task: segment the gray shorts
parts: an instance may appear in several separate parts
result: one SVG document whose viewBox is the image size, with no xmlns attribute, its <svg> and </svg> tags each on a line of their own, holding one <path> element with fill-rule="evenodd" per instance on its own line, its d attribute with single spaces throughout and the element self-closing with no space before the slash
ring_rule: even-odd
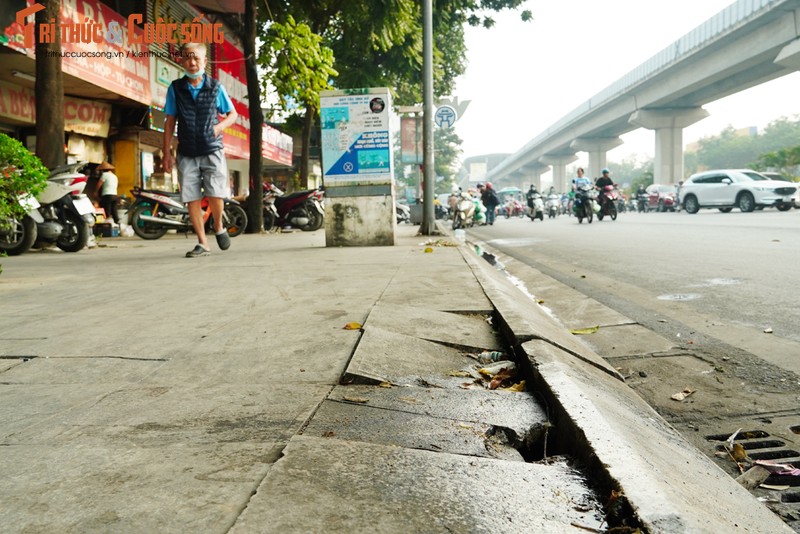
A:
<svg viewBox="0 0 800 534">
<path fill-rule="evenodd" d="M 200 200 L 205 197 L 230 198 L 230 188 L 226 160 L 222 149 L 213 153 L 206 155 L 194 157 L 178 155 L 177 162 L 178 176 L 181 194 L 181 201 L 185 203 Z"/>
</svg>

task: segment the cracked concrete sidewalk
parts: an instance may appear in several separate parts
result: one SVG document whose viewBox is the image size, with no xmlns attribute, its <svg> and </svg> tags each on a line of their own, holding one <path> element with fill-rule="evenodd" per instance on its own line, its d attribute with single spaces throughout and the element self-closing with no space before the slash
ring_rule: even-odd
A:
<svg viewBox="0 0 800 534">
<path fill-rule="evenodd" d="M 780 531 L 788 527 L 692 448 L 624 385 L 618 373 L 467 247 L 425 247 L 413 226 L 399 226 L 396 247 L 326 248 L 322 232 L 237 237 L 230 250 L 195 259 L 182 258 L 193 242 L 178 235 L 151 242 L 132 239 L 106 239 L 107 246 L 74 254 L 44 251 L 3 259 L 0 293 L 1 442 L 0 520 L 8 531 L 314 532 L 575 531 L 601 527 L 607 497 L 597 489 L 621 488 L 636 520 L 651 532 Z M 464 354 L 511 349 L 532 380 L 524 393 L 462 389 L 464 378 L 449 375 L 474 361 Z M 569 460 L 593 462 L 597 469 L 577 469 Z M 361 330 L 343 329 L 350 321 L 364 324 Z"/>
</svg>

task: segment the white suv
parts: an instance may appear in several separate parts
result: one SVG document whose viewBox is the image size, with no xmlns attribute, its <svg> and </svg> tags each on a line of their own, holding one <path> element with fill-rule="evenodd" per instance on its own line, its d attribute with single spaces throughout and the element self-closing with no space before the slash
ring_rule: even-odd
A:
<svg viewBox="0 0 800 534">
<path fill-rule="evenodd" d="M 717 208 L 724 212 L 730 212 L 735 206 L 743 212 L 751 212 L 758 207 L 774 206 L 783 211 L 791 209 L 797 188 L 795 185 L 785 182 L 771 180 L 758 172 L 747 169 L 707 171 L 695 174 L 685 181 L 680 190 L 679 201 L 687 213 L 694 214 L 701 208 Z"/>
</svg>

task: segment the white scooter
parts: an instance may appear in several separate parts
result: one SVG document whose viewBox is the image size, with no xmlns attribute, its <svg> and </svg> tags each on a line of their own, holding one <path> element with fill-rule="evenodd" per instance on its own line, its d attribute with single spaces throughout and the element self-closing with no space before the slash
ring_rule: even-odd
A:
<svg viewBox="0 0 800 534">
<path fill-rule="evenodd" d="M 457 203 L 453 218 L 453 230 L 469 226 L 473 226 L 475 213 L 475 204 L 471 196 L 466 192 L 462 192 Z"/>
<path fill-rule="evenodd" d="M 560 202 L 560 196 L 555 193 L 550 193 L 547 198 L 546 207 L 548 218 L 555 218 L 559 214 Z"/>
<path fill-rule="evenodd" d="M 541 221 L 543 221 L 545 209 L 541 194 L 537 192 L 534 192 L 531 198 L 532 202 L 532 207 L 529 206 L 528 215 L 532 221 L 538 218 Z"/>
<path fill-rule="evenodd" d="M 89 239 L 90 225 L 94 224 L 94 207 L 88 197 L 83 192 L 89 179 L 79 171 L 86 163 L 62 165 L 51 171 L 46 188 L 36 197 L 27 194 L 19 199 L 20 204 L 28 209 L 28 214 L 20 220 L 11 220 L 0 229 L 0 250 L 10 255 L 20 255 L 37 243 L 43 246 L 54 244 L 66 252 L 77 252 L 85 247 Z"/>
</svg>

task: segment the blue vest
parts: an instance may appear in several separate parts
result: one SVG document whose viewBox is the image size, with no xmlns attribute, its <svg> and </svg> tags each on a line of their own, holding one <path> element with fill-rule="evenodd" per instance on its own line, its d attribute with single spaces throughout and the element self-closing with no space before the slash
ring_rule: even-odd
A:
<svg viewBox="0 0 800 534">
<path fill-rule="evenodd" d="M 178 152 L 184 156 L 195 157 L 210 154 L 223 148 L 223 139 L 221 134 L 215 137 L 213 133 L 213 128 L 218 122 L 217 100 L 219 89 L 219 82 L 206 75 L 203 87 L 194 100 L 189 90 L 189 80 L 185 76 L 172 82 L 176 102 L 178 123 Z"/>
</svg>

